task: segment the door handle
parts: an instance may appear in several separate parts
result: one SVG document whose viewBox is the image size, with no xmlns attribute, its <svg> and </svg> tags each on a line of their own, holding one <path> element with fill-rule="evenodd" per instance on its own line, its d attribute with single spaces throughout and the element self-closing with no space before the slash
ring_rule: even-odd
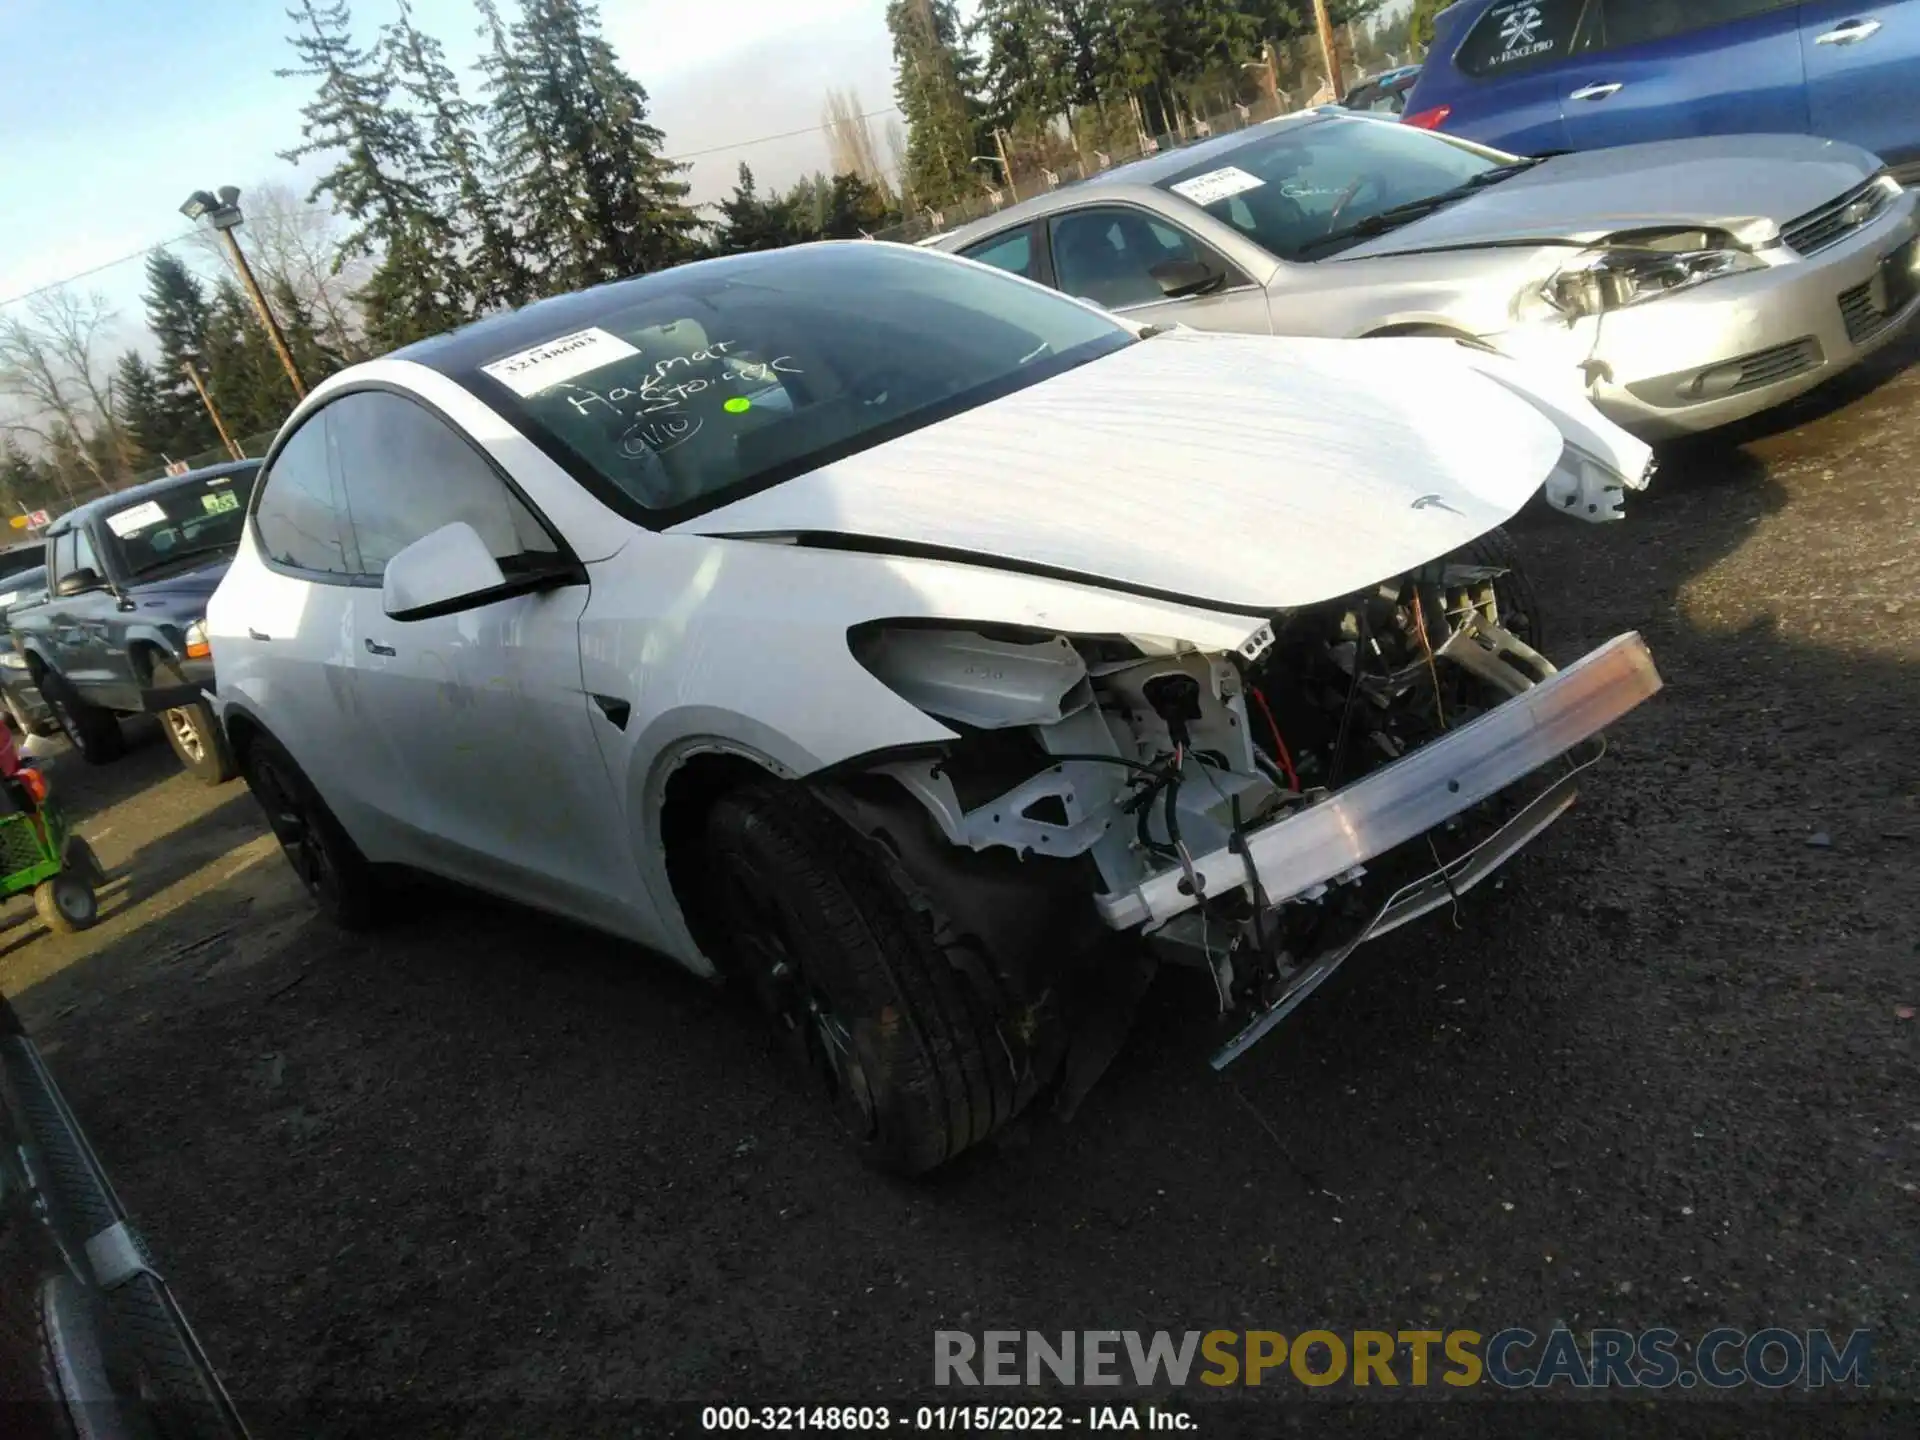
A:
<svg viewBox="0 0 1920 1440">
<path fill-rule="evenodd" d="M 1868 19 L 1857 19 L 1844 22 L 1833 29 L 1818 36 L 1815 43 L 1821 45 L 1850 45 L 1866 40 L 1882 28 L 1882 21 Z"/>
<path fill-rule="evenodd" d="M 367 652 L 373 655 L 391 657 L 396 655 L 397 651 L 392 647 L 380 644 L 367 636 L 363 641 Z"/>
<path fill-rule="evenodd" d="M 1608 98 L 1623 89 L 1623 83 L 1614 82 L 1587 85 L 1570 93 L 1567 99 L 1579 101 L 1596 101 Z"/>
<path fill-rule="evenodd" d="M 248 639 L 255 641 L 270 641 L 273 637 L 250 627 L 248 631 Z"/>
</svg>

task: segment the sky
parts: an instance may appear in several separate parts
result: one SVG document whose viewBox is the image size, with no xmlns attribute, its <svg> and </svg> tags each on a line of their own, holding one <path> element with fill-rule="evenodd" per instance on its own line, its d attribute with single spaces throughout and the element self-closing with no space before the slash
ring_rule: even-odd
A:
<svg viewBox="0 0 1920 1440">
<path fill-rule="evenodd" d="M 315 162 L 296 168 L 276 156 L 300 141 L 300 115 L 312 82 L 273 74 L 293 61 L 284 0 L 0 0 L 0 242 L 0 302 L 185 232 L 178 205 L 195 189 L 240 186 L 267 180 L 311 180 Z M 646 88 L 669 154 L 716 150 L 690 161 L 695 201 L 714 201 L 729 192 L 742 159 L 769 185 L 783 185 L 828 163 L 825 140 L 816 128 L 828 87 L 853 87 L 867 112 L 892 106 L 892 61 L 880 0 L 600 0 L 604 29 L 626 67 Z M 480 49 L 471 0 L 413 0 L 416 22 L 441 39 L 462 76 Z M 136 258 L 78 282 L 105 295 L 137 332 L 143 267 Z M 353 0 L 357 37 L 364 41 L 395 14 L 393 0 Z M 738 143 L 800 128 L 811 133 L 756 145 Z M 870 122 L 883 155 L 887 114 Z"/>
</svg>

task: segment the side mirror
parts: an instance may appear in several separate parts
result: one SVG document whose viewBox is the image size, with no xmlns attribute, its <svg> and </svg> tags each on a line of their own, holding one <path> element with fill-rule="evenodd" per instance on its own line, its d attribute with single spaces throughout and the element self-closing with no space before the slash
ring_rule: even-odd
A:
<svg viewBox="0 0 1920 1440">
<path fill-rule="evenodd" d="M 504 597 L 507 582 L 500 566 L 472 526 L 464 522 L 453 522 L 404 547 L 386 563 L 382 587 L 383 611 L 394 620 L 404 621 L 430 618 L 476 607 Z"/>
<path fill-rule="evenodd" d="M 61 576 L 56 585 L 56 595 L 65 598 L 100 590 L 106 585 L 103 578 L 95 568 L 82 566 Z"/>
<path fill-rule="evenodd" d="M 1156 264 L 1149 272 L 1166 298 L 1179 298 L 1206 293 L 1221 286 L 1226 280 L 1225 273 L 1203 261 L 1192 259 L 1173 259 Z"/>
</svg>

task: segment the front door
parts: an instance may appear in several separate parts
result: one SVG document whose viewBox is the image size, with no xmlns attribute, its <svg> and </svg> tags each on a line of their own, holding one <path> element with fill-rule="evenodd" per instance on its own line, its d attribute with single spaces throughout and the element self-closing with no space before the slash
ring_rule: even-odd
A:
<svg viewBox="0 0 1920 1440">
<path fill-rule="evenodd" d="M 1573 60 L 1553 72 L 1562 83 L 1561 108 L 1570 147 L 1583 150 L 1682 137 L 1742 133 L 1806 133 L 1809 123 L 1796 6 L 1789 0 L 1590 0 Z"/>
<path fill-rule="evenodd" d="M 1104 205 L 1072 210 L 1053 216 L 1048 223 L 1053 277 L 1057 289 L 1144 323 L 1177 322 L 1199 329 L 1241 333 L 1269 333 L 1272 327 L 1264 291 L 1217 252 L 1166 218 L 1130 205 Z M 1216 287 L 1203 294 L 1168 298 L 1153 271 L 1168 262 L 1197 262 L 1213 267 L 1222 276 Z"/>
<path fill-rule="evenodd" d="M 392 391 L 366 391 L 345 396 L 327 408 L 360 580 L 353 602 L 355 698 L 369 747 L 377 747 L 383 804 L 416 865 L 615 929 L 624 929 L 638 885 L 618 803 L 592 730 L 591 704 L 580 679 L 579 620 L 589 595 L 585 584 L 519 597 L 431 619 L 401 622 L 385 614 L 378 583 L 387 562 L 408 544 L 456 520 L 474 526 L 504 570 L 550 556 L 561 544 L 481 452 L 434 412 Z"/>
<path fill-rule="evenodd" d="M 1920 172 L 1920 0 L 1804 0 L 1799 9 L 1801 45 L 1806 71 L 1811 122 L 1814 134 L 1857 143 L 1903 171 Z"/>
</svg>

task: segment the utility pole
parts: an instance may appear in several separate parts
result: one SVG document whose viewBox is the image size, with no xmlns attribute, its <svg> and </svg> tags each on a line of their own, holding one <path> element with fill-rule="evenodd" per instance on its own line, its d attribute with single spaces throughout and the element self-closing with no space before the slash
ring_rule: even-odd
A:
<svg viewBox="0 0 1920 1440">
<path fill-rule="evenodd" d="M 233 459 L 237 461 L 247 458 L 229 433 L 200 375 L 191 361 L 183 361 L 182 366 L 208 413 L 220 438 Z"/>
<path fill-rule="evenodd" d="M 307 392 L 284 336 L 238 242 L 235 232 L 244 219 L 238 204 L 239 190 L 228 185 L 215 193 L 196 191 L 180 208 L 180 213 L 195 222 L 205 218 L 220 235 L 291 384 L 297 399 L 303 400 Z"/>
<path fill-rule="evenodd" d="M 303 400 L 307 393 L 284 336 L 251 269 L 232 226 L 220 230 L 248 293 L 291 384 L 297 399 Z"/>
<path fill-rule="evenodd" d="M 1013 201 L 1018 202 L 1020 198 L 1004 140 L 1004 131 L 995 127 L 993 134 L 997 152 L 1003 172 L 1007 181 L 1009 192 Z"/>
<path fill-rule="evenodd" d="M 1345 91 L 1328 4 L 1328 0 L 1314 0 L 1315 20 L 1333 98 L 1336 104 L 1345 98 Z"/>
</svg>

